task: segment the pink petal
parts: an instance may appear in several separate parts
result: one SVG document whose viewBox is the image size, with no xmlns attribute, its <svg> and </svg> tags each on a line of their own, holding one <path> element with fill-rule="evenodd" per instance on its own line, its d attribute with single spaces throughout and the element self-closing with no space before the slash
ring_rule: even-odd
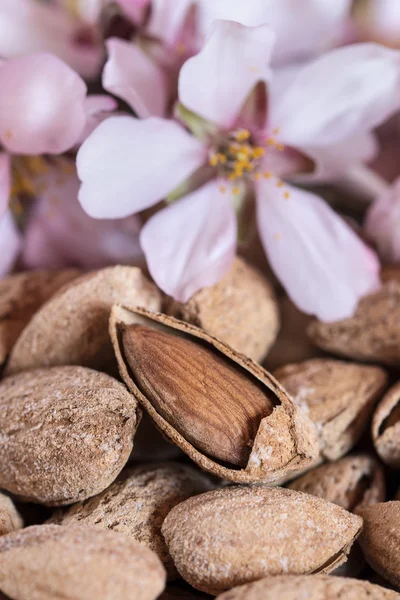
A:
<svg viewBox="0 0 400 600">
<path fill-rule="evenodd" d="M 6 211 L 0 218 L 0 277 L 2 277 L 11 271 L 18 257 L 21 247 L 21 237 L 17 229 L 10 211 Z"/>
<path fill-rule="evenodd" d="M 77 156 L 78 175 L 82 182 L 79 199 L 85 211 L 94 218 L 121 218 L 148 208 L 162 199 L 194 172 L 206 160 L 206 148 L 177 123 L 153 117 L 145 120 L 141 120 L 126 116 L 110 117 L 101 124 L 83 144 Z"/>
<path fill-rule="evenodd" d="M 94 220 L 85 213 L 77 200 L 79 181 L 73 168 L 73 163 L 59 161 L 46 176 L 43 182 L 43 192 L 32 210 L 25 233 L 23 260 L 25 265 L 30 268 L 59 268 L 72 265 L 84 268 L 98 268 L 112 264 L 133 264 L 143 259 L 139 243 L 140 222 L 136 216 L 121 220 Z"/>
<path fill-rule="evenodd" d="M 364 8 L 364 10 L 359 10 L 361 18 L 361 30 L 359 33 L 366 38 L 380 40 L 388 44 L 398 46 L 399 39 L 400 19 L 399 3 L 398 0 L 374 0 L 374 2 L 369 2 Z"/>
<path fill-rule="evenodd" d="M 278 102 L 270 107 L 271 128 L 279 128 L 281 141 L 295 147 L 324 147 L 342 142 L 352 137 L 369 131 L 381 123 L 400 107 L 400 53 L 374 44 L 356 44 L 329 52 L 302 69 Z"/>
<path fill-rule="evenodd" d="M 80 137 L 77 142 L 78 145 L 82 144 L 85 139 L 91 134 L 102 121 L 109 117 L 111 112 L 115 111 L 117 107 L 117 101 L 110 96 L 104 95 L 94 95 L 86 97 L 84 104 L 84 107 L 86 115 L 86 121 L 84 129 Z"/>
<path fill-rule="evenodd" d="M 366 235 L 376 246 L 379 254 L 384 261 L 388 263 L 400 263 L 400 178 L 398 178 L 391 188 L 374 202 L 368 211 L 365 222 L 364 229 Z"/>
<path fill-rule="evenodd" d="M 272 180 L 263 180 L 258 186 L 257 210 L 258 226 L 263 245 L 271 265 L 293 302 L 305 313 L 312 314 L 325 321 L 332 321 L 346 318 L 352 315 L 360 298 L 376 289 L 379 283 L 379 264 L 375 255 L 358 237 L 353 231 L 328 205 L 317 196 L 308 192 L 291 187 L 285 188 L 290 194 L 289 200 L 284 197 L 284 191 Z"/>
<path fill-rule="evenodd" d="M 155 62 L 137 45 L 115 38 L 110 38 L 107 43 L 109 57 L 103 72 L 103 85 L 106 90 L 125 100 L 140 117 L 144 118 L 150 116 L 164 116 L 166 111 L 167 97 L 167 84 L 165 75 Z"/>
<path fill-rule="evenodd" d="M 228 270 L 235 255 L 237 231 L 236 220 L 231 204 L 229 195 L 219 192 L 217 181 L 212 181 L 186 197 L 159 212 L 146 223 L 140 235 L 141 245 L 144 251 L 150 272 L 158 286 L 166 293 L 185 303 L 198 289 L 214 285 Z"/>
<path fill-rule="evenodd" d="M 91 37 L 88 39 L 87 31 L 65 8 L 65 1 L 63 10 L 49 3 L 31 0 L 0 0 L 0 56 L 9 58 L 37 52 L 48 52 L 54 54 L 63 60 L 84 77 L 93 77 L 99 72 L 103 60 L 104 50 L 98 33 L 89 31 Z"/>
<path fill-rule="evenodd" d="M 4 214 L 7 209 L 9 200 L 11 185 L 11 167 L 9 158 L 6 153 L 0 153 L 0 220 Z"/>
<path fill-rule="evenodd" d="M 82 79 L 68 66 L 56 57 L 49 54 L 37 54 L 9 60 L 0 67 L 0 140 L 10 152 L 22 154 L 62 153 L 72 147 L 82 133 L 86 120 L 84 103 L 86 95 L 86 86 Z"/>
<path fill-rule="evenodd" d="M 132 21 L 134 23 L 140 25 L 144 17 L 146 8 L 151 4 L 151 0 L 115 0 L 116 2 L 124 12 Z"/>
<path fill-rule="evenodd" d="M 181 35 L 190 8 L 196 4 L 195 0 L 161 0 L 152 0 L 151 7 L 151 12 L 149 22 L 146 29 L 147 33 L 155 38 L 163 41 L 165 45 L 172 47 L 177 44 Z"/>
<path fill-rule="evenodd" d="M 267 81 L 269 76 L 268 63 L 274 41 L 274 35 L 267 25 L 254 28 L 247 28 L 237 23 L 226 21 L 215 21 L 210 37 L 200 53 L 186 62 L 181 69 L 179 80 L 179 97 L 182 104 L 192 111 L 218 124 L 222 127 L 232 127 L 246 99 L 258 81 Z"/>
</svg>

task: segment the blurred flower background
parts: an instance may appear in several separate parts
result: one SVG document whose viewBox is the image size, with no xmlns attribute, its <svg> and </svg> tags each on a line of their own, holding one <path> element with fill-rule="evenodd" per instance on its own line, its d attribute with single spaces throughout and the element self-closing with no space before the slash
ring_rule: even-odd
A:
<svg viewBox="0 0 400 600">
<path fill-rule="evenodd" d="M 276 287 L 282 287 L 301 311 L 327 321 L 350 317 L 362 296 L 378 288 L 380 265 L 400 263 L 400 0 L 92 0 L 1 0 L 0 9 L 0 277 L 17 270 L 76 266 L 86 270 L 112 264 L 138 264 L 147 268 L 161 290 L 183 303 L 200 289 L 215 284 L 227 273 L 237 252 L 265 271 L 274 273 Z"/>
</svg>

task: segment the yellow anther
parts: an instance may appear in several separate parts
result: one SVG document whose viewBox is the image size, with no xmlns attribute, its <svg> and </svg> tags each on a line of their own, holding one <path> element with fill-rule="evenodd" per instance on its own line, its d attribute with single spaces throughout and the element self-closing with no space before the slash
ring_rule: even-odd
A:
<svg viewBox="0 0 400 600">
<path fill-rule="evenodd" d="M 264 178 L 267 179 L 271 179 L 272 177 L 272 173 L 269 171 L 267 171 L 263 173 Z"/>
<path fill-rule="evenodd" d="M 276 140 L 275 142 L 274 138 L 271 137 L 267 139 L 267 144 L 271 146 L 275 146 L 276 144 Z"/>
<path fill-rule="evenodd" d="M 265 149 L 262 147 L 257 147 L 253 149 L 253 156 L 256 160 L 257 159 L 261 157 L 265 154 Z"/>
<path fill-rule="evenodd" d="M 240 188 L 236 186 L 232 189 L 232 193 L 235 195 L 239 195 L 240 191 Z"/>
<path fill-rule="evenodd" d="M 253 176 L 256 181 L 257 179 L 257 181 L 261 179 L 262 175 L 260 174 L 262 173 L 256 172 Z"/>
<path fill-rule="evenodd" d="M 280 130 L 279 128 L 275 128 L 273 131 L 274 136 L 275 135 L 278 135 L 280 131 Z"/>
<path fill-rule="evenodd" d="M 283 181 L 279 180 L 277 183 L 277 187 L 281 188 L 285 186 L 285 183 Z"/>
<path fill-rule="evenodd" d="M 290 197 L 290 192 L 286 191 L 284 193 L 284 197 L 285 199 L 289 199 Z"/>
<path fill-rule="evenodd" d="M 236 173 L 232 173 L 228 175 L 228 179 L 229 181 L 233 181 L 237 179 L 238 177 L 238 175 Z"/>
<path fill-rule="evenodd" d="M 276 144 L 276 146 L 277 150 L 281 152 L 284 151 L 284 144 L 280 143 Z"/>
<path fill-rule="evenodd" d="M 227 160 L 227 158 L 224 153 L 219 153 L 218 155 L 219 163 L 221 164 L 225 164 Z"/>
<path fill-rule="evenodd" d="M 210 166 L 214 167 L 218 165 L 219 161 L 219 155 L 217 154 L 212 154 L 209 158 L 209 162 Z"/>
<path fill-rule="evenodd" d="M 243 129 L 238 131 L 234 134 L 235 139 L 239 141 L 244 141 L 250 138 L 250 133 L 247 129 Z"/>
</svg>

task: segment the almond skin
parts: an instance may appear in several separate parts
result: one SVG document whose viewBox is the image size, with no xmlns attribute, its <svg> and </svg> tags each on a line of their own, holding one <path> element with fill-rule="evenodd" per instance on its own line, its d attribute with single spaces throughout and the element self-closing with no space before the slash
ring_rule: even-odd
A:
<svg viewBox="0 0 400 600">
<path fill-rule="evenodd" d="M 400 366 L 400 280 L 389 280 L 375 293 L 361 299 L 353 317 L 332 323 L 313 321 L 308 328 L 308 334 L 313 343 L 321 349 L 357 360 L 377 363 L 392 366 Z"/>
<path fill-rule="evenodd" d="M 372 435 L 375 448 L 382 460 L 388 465 L 396 469 L 400 469 L 400 381 L 389 389 L 378 405 L 374 414 L 372 424 Z"/>
<path fill-rule="evenodd" d="M 300 363 L 288 365 L 275 371 L 274 375 L 292 396 L 299 406 L 303 406 L 310 418 L 316 423 L 319 434 L 322 457 L 331 460 L 335 460 L 343 456 L 356 444 L 368 423 L 369 418 L 377 401 L 385 388 L 387 383 L 387 374 L 382 368 L 355 364 L 333 359 L 315 358 Z"/>
<path fill-rule="evenodd" d="M 367 561 L 373 569 L 385 579 L 390 582 L 396 587 L 400 589 L 400 531 L 399 527 L 400 519 L 400 501 L 394 501 L 372 505 L 374 506 L 363 507 L 359 512 L 364 521 L 363 531 L 359 541 L 365 557 Z"/>
<path fill-rule="evenodd" d="M 56 271 L 31 271 L 11 275 L 0 280 L 0 365 L 4 362 L 19 335 L 36 311 L 61 287 L 79 275 L 79 271 L 72 269 Z"/>
<path fill-rule="evenodd" d="M 111 484 L 126 463 L 132 450 L 134 434 L 140 417 L 136 401 L 123 385 L 108 375 L 81 367 L 70 366 L 34 370 L 4 379 L 0 384 L 0 487 L 12 493 L 43 504 L 54 505 L 69 504 L 97 494 Z"/>
<path fill-rule="evenodd" d="M 75 504 L 65 510 L 58 511 L 49 522 L 61 525 L 83 525 L 100 527 L 125 534 L 148 547 L 157 554 L 167 570 L 170 579 L 177 578 L 177 573 L 161 533 L 161 526 L 165 517 L 174 506 L 192 496 L 214 488 L 209 479 L 200 472 L 186 465 L 171 462 L 162 464 L 146 465 L 124 470 L 113 484 L 100 494 L 81 503 Z"/>
<path fill-rule="evenodd" d="M 175 422 L 176 430 L 197 448 L 216 459 L 238 466 L 246 466 L 255 437 L 261 420 L 271 414 L 274 407 L 274 397 L 270 397 L 226 359 L 194 342 L 147 326 L 137 324 L 128 326 L 122 333 L 122 341 L 127 362 L 139 387 L 162 417 L 169 422 Z"/>
<path fill-rule="evenodd" d="M 155 600 L 165 587 L 165 572 L 157 556 L 149 549 L 126 536 L 98 528 L 76 527 L 60 527 L 56 525 L 42 525 L 27 528 L 0 538 L 0 588 L 14 600 L 49 600 L 64 599 L 95 600 L 142 600 Z"/>
<path fill-rule="evenodd" d="M 371 584 L 367 581 L 360 581 L 351 578 L 333 577 L 322 575 L 313 575 L 309 576 L 283 576 L 268 578 L 249 584 L 237 587 L 220 595 L 217 600 L 337 600 L 395 600 L 399 598 L 397 593 L 380 586 Z"/>
<path fill-rule="evenodd" d="M 323 465 L 305 474 L 289 484 L 288 488 L 317 496 L 336 504 L 351 512 L 357 512 L 361 507 L 385 501 L 385 481 L 382 467 L 373 457 L 366 455 L 354 455 L 343 458 L 339 461 Z"/>
<path fill-rule="evenodd" d="M 286 489 L 261 487 L 233 487 L 209 492 L 186 500 L 171 510 L 163 523 L 162 532 L 176 567 L 183 578 L 195 588 L 214 595 L 226 589 L 267 576 L 286 574 L 329 573 L 346 560 L 350 547 L 362 528 L 362 519 L 333 504 L 307 494 Z"/>
<path fill-rule="evenodd" d="M 4 494 L 0 493 L 0 536 L 7 534 L 22 528 L 23 526 L 23 522 L 22 518 L 18 512 L 13 502 L 9 497 Z"/>
<path fill-rule="evenodd" d="M 257 270 L 251 266 L 242 258 L 236 257 L 229 271 L 215 286 L 204 288 L 196 293 L 184 304 L 173 300 L 169 301 L 165 312 L 184 321 L 191 323 L 205 330 L 224 342 L 257 362 L 261 362 L 274 342 L 278 333 L 280 324 L 279 309 L 271 283 Z"/>
<path fill-rule="evenodd" d="M 114 303 L 127 301 L 157 311 L 161 305 L 161 294 L 157 289 L 143 274 L 139 268 L 126 266 L 115 266 L 84 275 L 76 279 L 57 293 L 36 313 L 20 335 L 10 355 L 6 370 L 7 375 L 34 368 L 75 364 L 101 370 L 109 370 L 115 363 L 107 328 L 110 310 Z"/>
<path fill-rule="evenodd" d="M 110 333 L 122 379 L 165 436 L 185 452 L 203 469 L 225 479 L 242 483 L 263 481 L 274 482 L 312 464 L 318 455 L 319 449 L 315 425 L 293 402 L 272 376 L 255 363 L 200 329 L 166 315 L 151 313 L 145 309 L 114 306 L 110 318 Z M 143 337 L 129 348 L 124 348 L 124 334 L 133 325 L 139 325 L 167 335 L 162 337 L 163 351 L 146 342 L 147 348 L 143 354 Z M 251 390 L 253 406 L 249 406 L 242 389 Z M 170 343 L 179 348 L 178 360 L 172 358 Z M 181 340 L 193 342 L 187 357 L 187 345 L 181 347 Z M 242 462 L 248 456 L 246 465 L 234 465 L 235 460 Z M 247 417 L 257 418 L 258 428 Z M 224 457 L 228 462 L 215 457 L 212 452 Z M 222 398 L 227 407 L 214 400 Z M 262 414 L 256 414 L 262 404 Z M 196 441 L 196 446 L 184 436 Z M 135 362 L 143 360 L 146 364 L 140 364 Z M 239 387 L 232 384 L 232 377 Z M 201 358 L 198 365 L 197 353 Z M 154 369 L 155 359 L 158 369 Z M 180 411 L 171 410 L 171 406 Z"/>
</svg>

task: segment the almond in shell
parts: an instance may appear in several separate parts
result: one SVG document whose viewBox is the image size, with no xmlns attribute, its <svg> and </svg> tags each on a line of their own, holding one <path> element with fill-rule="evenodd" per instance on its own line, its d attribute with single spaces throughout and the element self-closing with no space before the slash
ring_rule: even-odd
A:
<svg viewBox="0 0 400 600">
<path fill-rule="evenodd" d="M 23 528 L 23 520 L 21 516 L 17 510 L 13 502 L 9 497 L 2 493 L 0 493 L 0 536 L 7 534 L 11 532 Z"/>
<path fill-rule="evenodd" d="M 372 427 L 372 435 L 375 448 L 382 460 L 388 465 L 396 469 L 400 469 L 400 381 L 389 389 L 378 405 L 373 416 Z"/>
<path fill-rule="evenodd" d="M 258 365 L 198 328 L 165 315 L 150 313 L 143 309 L 129 309 L 117 306 L 113 308 L 110 321 L 110 331 L 123 380 L 163 433 L 185 452 L 202 468 L 228 480 L 240 482 L 275 481 L 288 473 L 295 472 L 313 462 L 318 454 L 318 442 L 313 424 L 295 405 L 273 378 Z"/>
</svg>

